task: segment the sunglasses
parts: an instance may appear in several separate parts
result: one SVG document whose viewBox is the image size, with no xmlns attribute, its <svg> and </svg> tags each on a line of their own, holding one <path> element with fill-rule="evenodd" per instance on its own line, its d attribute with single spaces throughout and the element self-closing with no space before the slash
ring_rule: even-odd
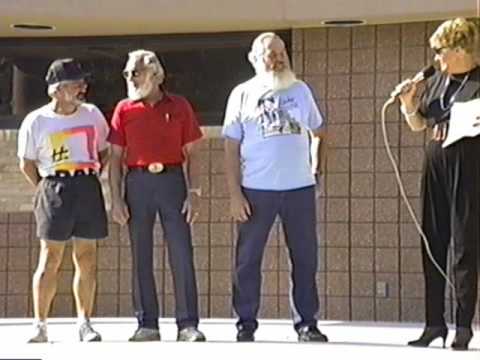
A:
<svg viewBox="0 0 480 360">
<path fill-rule="evenodd" d="M 124 70 L 122 73 L 122 74 L 125 79 L 132 78 L 136 78 L 140 76 L 141 72 L 137 70 Z"/>
</svg>

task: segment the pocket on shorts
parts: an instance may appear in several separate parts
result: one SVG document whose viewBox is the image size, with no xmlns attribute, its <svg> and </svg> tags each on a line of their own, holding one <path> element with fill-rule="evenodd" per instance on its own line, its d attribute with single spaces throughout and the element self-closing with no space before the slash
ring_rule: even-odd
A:
<svg viewBox="0 0 480 360">
<path fill-rule="evenodd" d="M 44 180 L 41 186 L 38 190 L 37 201 L 37 207 L 42 206 L 46 212 L 52 215 L 56 210 L 61 208 L 63 204 L 62 193 L 64 189 L 65 185 L 59 182 L 47 180 Z"/>
<path fill-rule="evenodd" d="M 64 188 L 64 184 L 62 183 L 52 183 L 54 184 L 49 184 L 49 186 L 47 186 L 46 191 L 47 199 L 50 205 L 55 208 L 58 208 L 62 206 L 63 202 L 61 195 L 62 192 Z"/>
</svg>

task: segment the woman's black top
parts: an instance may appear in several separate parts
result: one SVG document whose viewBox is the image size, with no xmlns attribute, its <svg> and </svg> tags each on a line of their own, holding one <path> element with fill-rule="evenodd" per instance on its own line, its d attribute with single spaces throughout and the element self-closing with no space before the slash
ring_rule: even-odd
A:
<svg viewBox="0 0 480 360">
<path fill-rule="evenodd" d="M 480 65 L 468 72 L 463 74 L 457 74 L 450 76 L 439 71 L 437 71 L 431 78 L 427 80 L 426 88 L 421 99 L 419 111 L 422 116 L 427 120 L 427 126 L 432 127 L 436 124 L 449 120 L 450 116 L 450 110 L 454 102 L 465 102 L 480 97 Z"/>
<path fill-rule="evenodd" d="M 457 74 L 448 80 L 448 75 L 442 73 L 438 71 L 427 81 L 426 88 L 422 96 L 420 104 L 419 111 L 426 120 L 428 127 L 432 127 L 436 124 L 445 124 L 450 118 L 450 110 L 454 102 L 466 102 L 480 97 L 480 66 L 478 66 L 467 73 L 461 74 Z M 459 161 L 456 153 L 459 146 L 450 146 L 446 148 L 442 148 L 442 141 L 437 141 L 432 139 L 428 144 L 425 150 L 425 156 L 424 171 L 431 167 L 438 167 L 442 168 L 451 166 L 455 166 L 456 162 Z M 480 140 L 480 136 L 474 140 Z M 463 139 L 457 143 L 463 143 Z"/>
</svg>

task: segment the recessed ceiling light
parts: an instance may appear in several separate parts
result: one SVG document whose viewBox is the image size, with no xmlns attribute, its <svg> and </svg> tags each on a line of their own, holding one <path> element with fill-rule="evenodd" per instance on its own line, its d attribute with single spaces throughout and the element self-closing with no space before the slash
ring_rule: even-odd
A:
<svg viewBox="0 0 480 360">
<path fill-rule="evenodd" d="M 54 26 L 48 25 L 34 24 L 24 23 L 22 24 L 12 24 L 11 27 L 16 30 L 20 30 L 37 31 L 52 31 L 56 28 Z"/>
<path fill-rule="evenodd" d="M 323 21 L 322 24 L 326 26 L 346 27 L 362 25 L 366 23 L 366 21 L 364 20 L 329 20 L 327 21 Z"/>
</svg>

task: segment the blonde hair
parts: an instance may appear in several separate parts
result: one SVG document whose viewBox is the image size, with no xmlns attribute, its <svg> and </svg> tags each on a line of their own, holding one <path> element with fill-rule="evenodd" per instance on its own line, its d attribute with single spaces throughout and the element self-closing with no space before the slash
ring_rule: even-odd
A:
<svg viewBox="0 0 480 360">
<path fill-rule="evenodd" d="M 446 21 L 439 26 L 429 39 L 430 47 L 435 48 L 462 49 L 467 53 L 474 54 L 478 52 L 479 40 L 479 29 L 477 24 L 464 18 L 458 18 Z"/>
</svg>

